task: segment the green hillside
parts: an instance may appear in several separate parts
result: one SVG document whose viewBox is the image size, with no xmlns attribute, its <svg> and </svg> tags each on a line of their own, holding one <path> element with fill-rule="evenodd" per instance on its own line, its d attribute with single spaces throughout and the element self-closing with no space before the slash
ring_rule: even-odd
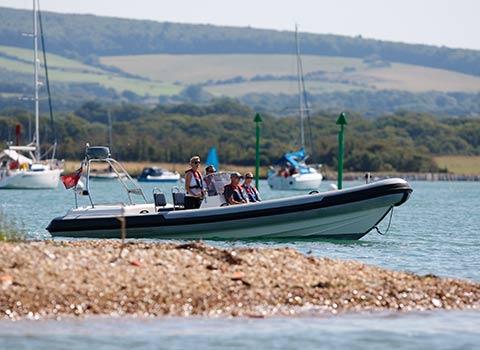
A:
<svg viewBox="0 0 480 350">
<path fill-rule="evenodd" d="M 230 54 L 228 55 L 148 55 L 101 57 L 101 63 L 114 66 L 126 72 L 154 80 L 169 82 L 178 82 L 184 86 L 191 84 L 199 84 L 206 87 L 207 91 L 217 96 L 239 97 L 249 93 L 295 94 L 297 81 L 294 55 L 260 55 Z M 306 55 L 302 57 L 304 71 L 309 92 L 315 94 L 324 92 L 356 90 L 360 89 L 371 90 L 400 90 L 414 92 L 436 91 L 449 92 L 480 92 L 480 77 L 444 70 L 405 64 L 370 61 L 354 58 Z"/>
<path fill-rule="evenodd" d="M 54 54 L 48 54 L 49 77 L 52 83 L 92 83 L 99 84 L 107 88 L 111 88 L 120 93 L 127 89 L 140 95 L 157 95 L 178 93 L 181 89 L 170 83 L 164 83 L 156 81 L 150 81 L 146 79 L 137 79 L 125 77 L 120 74 L 110 71 L 105 70 Z M 26 83 L 30 83 L 32 79 L 33 75 L 32 50 L 4 46 L 0 46 L 0 68 L 12 72 L 21 74 L 23 77 L 22 81 Z M 0 82 L 5 82 L 5 79 L 0 78 Z M 43 75 L 43 70 L 39 73 Z"/>
<path fill-rule="evenodd" d="M 292 54 L 295 46 L 293 32 L 207 25 L 183 24 L 142 20 L 134 20 L 84 15 L 61 14 L 44 12 L 42 16 L 46 35 L 48 39 L 48 51 L 67 57 L 83 60 L 92 60 L 96 56 L 107 56 L 157 54 Z M 415 45 L 336 35 L 328 35 L 301 33 L 302 54 L 342 57 L 363 58 L 374 57 L 378 60 L 411 64 L 444 69 L 480 76 L 480 51 L 421 45 Z M 12 46 L 25 48 L 30 47 L 29 39 L 20 37 L 21 32 L 30 32 L 32 24 L 31 11 L 5 8 L 0 7 L 0 45 Z"/>
<path fill-rule="evenodd" d="M 109 103 L 130 103 L 154 105 L 159 103 L 174 104 L 187 102 L 204 103 L 223 96 L 233 97 L 259 110 L 281 114 L 297 105 L 296 71 L 294 53 L 294 36 L 292 32 L 202 25 L 175 24 L 82 15 L 60 14 L 45 12 L 42 16 L 44 24 L 49 63 L 49 72 L 56 109 L 74 110 L 86 101 L 94 99 Z M 301 42 L 306 84 L 312 109 L 323 110 L 352 109 L 374 117 L 383 113 L 401 110 L 421 111 L 441 115 L 469 116 L 480 114 L 480 51 L 397 43 L 333 35 L 301 33 Z M 31 109 L 30 102 L 17 97 L 32 95 L 31 38 L 20 36 L 21 32 L 31 32 L 31 11 L 0 8 L 0 109 L 13 106 Z"/>
</svg>

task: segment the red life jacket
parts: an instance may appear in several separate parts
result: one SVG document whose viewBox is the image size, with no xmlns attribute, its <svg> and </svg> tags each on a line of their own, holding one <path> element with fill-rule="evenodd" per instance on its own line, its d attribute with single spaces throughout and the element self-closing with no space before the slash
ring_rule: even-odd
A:
<svg viewBox="0 0 480 350">
<path fill-rule="evenodd" d="M 242 190 L 243 189 L 240 184 L 237 186 L 235 186 L 230 183 L 231 184 L 229 184 L 223 187 L 230 187 L 233 191 L 234 200 L 237 201 L 241 202 L 242 201 L 246 201 L 248 202 L 247 198 L 245 198 L 245 197 Z M 226 199 L 228 200 L 227 197 Z"/>
<path fill-rule="evenodd" d="M 249 185 L 251 186 L 243 186 L 243 187 L 245 190 L 251 201 L 260 201 L 259 193 L 255 186 L 253 185 Z"/>
</svg>

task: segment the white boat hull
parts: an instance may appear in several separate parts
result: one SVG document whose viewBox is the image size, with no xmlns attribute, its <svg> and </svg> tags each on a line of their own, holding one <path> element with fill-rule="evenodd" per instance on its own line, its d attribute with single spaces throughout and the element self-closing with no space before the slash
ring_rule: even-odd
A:
<svg viewBox="0 0 480 350">
<path fill-rule="evenodd" d="M 403 179 L 390 179 L 375 183 L 337 191 L 313 194 L 233 206 L 187 210 L 171 210 L 171 208 L 160 208 L 158 213 L 153 205 L 128 206 L 124 208 L 128 238 L 189 239 L 281 239 L 304 238 L 308 239 L 321 238 L 357 239 L 366 234 L 387 215 L 393 206 L 400 205 L 407 200 L 412 190 Z M 96 208 L 87 208 L 72 209 L 63 217 L 53 219 L 47 229 L 55 236 L 114 238 L 118 238 L 120 234 L 118 218 L 122 210 L 120 206 L 103 206 Z"/>
<path fill-rule="evenodd" d="M 101 180 L 115 180 L 119 178 L 119 176 L 117 173 L 111 172 L 91 172 L 89 176 L 90 179 Z M 122 176 L 123 174 L 120 175 L 122 178 L 126 176 Z"/>
<path fill-rule="evenodd" d="M 268 183 L 269 187 L 273 190 L 318 190 L 321 184 L 323 178 L 320 173 L 310 173 L 306 174 L 295 174 L 291 176 L 286 177 L 277 175 L 272 175 L 268 177 Z"/>
<path fill-rule="evenodd" d="M 153 176 L 149 175 L 145 178 L 138 178 L 137 180 L 140 182 L 178 182 L 180 179 L 180 174 L 171 174 L 173 175 Z"/>
<path fill-rule="evenodd" d="M 58 185 L 61 172 L 61 169 L 50 169 L 46 170 L 38 171 L 22 170 L 14 171 L 7 174 L 5 173 L 0 179 L 0 188 L 5 189 L 52 189 L 57 187 Z"/>
</svg>

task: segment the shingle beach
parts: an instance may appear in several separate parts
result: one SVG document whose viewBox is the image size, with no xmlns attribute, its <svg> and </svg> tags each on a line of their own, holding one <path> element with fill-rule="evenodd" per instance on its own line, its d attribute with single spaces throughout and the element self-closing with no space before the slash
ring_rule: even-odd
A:
<svg viewBox="0 0 480 350">
<path fill-rule="evenodd" d="M 178 316 L 236 316 L 259 317 L 286 315 L 316 314 L 384 310 L 410 311 L 415 310 L 480 308 L 480 285 L 460 280 L 440 278 L 432 275 L 420 276 L 410 273 L 392 271 L 356 262 L 306 256 L 292 249 L 241 248 L 221 249 L 197 242 L 183 244 L 128 242 L 124 245 L 118 240 L 69 241 L 0 242 L 0 318 L 12 319 L 29 318 L 57 318 L 68 315 L 99 315 Z"/>
</svg>

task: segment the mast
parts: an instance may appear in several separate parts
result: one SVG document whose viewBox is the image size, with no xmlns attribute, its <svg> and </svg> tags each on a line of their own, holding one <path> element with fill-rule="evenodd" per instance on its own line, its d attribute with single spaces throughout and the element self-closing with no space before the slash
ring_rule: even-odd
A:
<svg viewBox="0 0 480 350">
<path fill-rule="evenodd" d="M 113 145 L 112 136 L 112 122 L 110 108 L 107 109 L 108 125 L 108 144 L 111 152 L 111 150 Z"/>
<path fill-rule="evenodd" d="M 33 34 L 34 46 L 34 92 L 35 114 L 35 161 L 40 161 L 40 152 L 39 129 L 39 95 L 38 90 L 40 82 L 39 83 L 38 68 L 39 61 L 38 56 L 38 25 L 37 21 L 38 19 L 37 12 L 37 8 L 36 4 L 37 0 L 33 0 L 33 24 L 34 30 Z"/>
<path fill-rule="evenodd" d="M 43 62 L 47 92 L 49 108 L 50 120 L 50 127 L 53 134 L 53 144 L 51 147 L 52 152 L 51 159 L 52 161 L 55 157 L 56 152 L 57 140 L 55 126 L 53 116 L 53 111 L 51 93 L 49 81 L 48 69 L 46 53 L 45 41 L 44 37 L 43 24 L 41 13 L 39 0 L 38 1 L 38 10 L 37 8 L 39 26 L 43 57 Z"/>
<path fill-rule="evenodd" d="M 305 106 L 304 95 L 302 92 L 302 82 L 303 70 L 302 63 L 300 55 L 300 47 L 298 31 L 298 26 L 296 23 L 295 28 L 296 51 L 297 69 L 298 86 L 299 96 L 299 108 L 301 140 L 301 148 L 305 148 L 304 122 L 304 116 Z"/>
</svg>

